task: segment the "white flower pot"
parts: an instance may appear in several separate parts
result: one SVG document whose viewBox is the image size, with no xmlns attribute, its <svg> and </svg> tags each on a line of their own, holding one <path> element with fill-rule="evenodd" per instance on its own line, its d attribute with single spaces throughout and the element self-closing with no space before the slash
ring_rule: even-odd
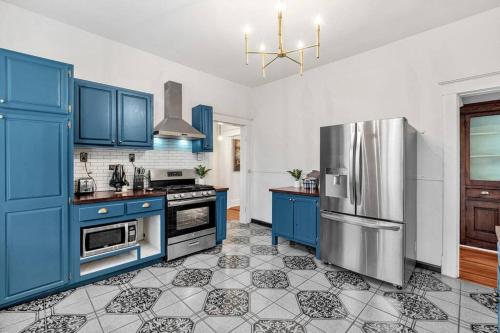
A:
<svg viewBox="0 0 500 333">
<path fill-rule="evenodd" d="M 294 180 L 294 187 L 296 188 L 300 188 L 301 187 L 301 183 L 300 180 L 296 180 L 295 182 Z"/>
<path fill-rule="evenodd" d="M 201 185 L 205 185 L 205 179 L 203 178 L 198 178 L 198 184 Z"/>
</svg>

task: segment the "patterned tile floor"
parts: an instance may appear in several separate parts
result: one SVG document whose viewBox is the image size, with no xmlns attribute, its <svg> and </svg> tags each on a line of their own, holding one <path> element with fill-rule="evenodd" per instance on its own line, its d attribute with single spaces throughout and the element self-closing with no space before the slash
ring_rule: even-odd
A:
<svg viewBox="0 0 500 333">
<path fill-rule="evenodd" d="M 417 270 L 405 290 L 398 290 L 387 284 L 317 261 L 310 250 L 283 241 L 276 247 L 271 246 L 270 228 L 229 222 L 228 238 L 221 247 L 167 263 L 162 263 L 0 311 L 0 332 L 59 332 L 63 333 L 132 332 L 144 333 L 149 332 L 198 332 L 202 333 L 245 332 L 319 333 L 344 332 L 497 332 L 496 304 L 493 300 L 493 290 L 460 280 L 448 278 L 429 271 Z"/>
</svg>

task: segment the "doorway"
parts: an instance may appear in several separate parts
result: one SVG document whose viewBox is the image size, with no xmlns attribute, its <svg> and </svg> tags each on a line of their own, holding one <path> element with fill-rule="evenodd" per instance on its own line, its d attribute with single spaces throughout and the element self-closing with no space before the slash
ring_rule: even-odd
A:
<svg viewBox="0 0 500 333">
<path fill-rule="evenodd" d="M 460 166 L 461 170 L 460 189 L 460 277 L 472 281 L 491 286 L 496 286 L 497 254 L 497 237 L 494 229 L 500 225 L 500 100 L 464 104 L 460 109 Z"/>
<path fill-rule="evenodd" d="M 242 148 L 241 131 L 241 126 L 217 121 L 214 124 L 214 149 L 210 166 L 213 170 L 212 173 L 212 182 L 218 186 L 228 187 L 228 195 L 227 204 L 228 202 L 227 218 L 228 222 L 235 222 L 240 221 L 240 210 L 242 191 L 241 192 L 242 177 L 241 152 Z"/>
</svg>

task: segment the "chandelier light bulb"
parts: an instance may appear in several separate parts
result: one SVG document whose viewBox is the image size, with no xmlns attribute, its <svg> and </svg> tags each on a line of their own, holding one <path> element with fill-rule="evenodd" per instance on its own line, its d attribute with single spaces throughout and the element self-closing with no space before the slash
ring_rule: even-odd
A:
<svg viewBox="0 0 500 333">
<path fill-rule="evenodd" d="M 243 31 L 245 35 L 246 35 L 250 34 L 251 30 L 250 26 L 247 25 L 243 27 Z"/>
<path fill-rule="evenodd" d="M 304 47 L 304 43 L 302 41 L 298 41 L 297 43 L 297 47 L 298 49 L 302 49 Z"/>
<path fill-rule="evenodd" d="M 259 51 L 263 51 L 262 52 L 266 50 L 266 48 L 264 44 L 262 43 L 261 42 L 259 49 L 261 50 Z"/>
<path fill-rule="evenodd" d="M 278 13 L 282 13 L 285 9 L 285 6 L 283 2 L 279 1 L 276 6 L 276 8 L 278 12 Z"/>
<path fill-rule="evenodd" d="M 317 26 L 321 25 L 323 22 L 320 16 L 316 16 L 314 20 L 314 24 Z"/>
</svg>

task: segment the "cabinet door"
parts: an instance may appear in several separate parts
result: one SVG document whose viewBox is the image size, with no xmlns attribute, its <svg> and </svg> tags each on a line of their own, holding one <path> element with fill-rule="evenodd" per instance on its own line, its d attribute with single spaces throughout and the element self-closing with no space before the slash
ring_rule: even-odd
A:
<svg viewBox="0 0 500 333">
<path fill-rule="evenodd" d="M 0 107 L 29 110 L 37 112 L 67 114 L 69 110 L 68 81 L 72 75 L 72 66 L 67 64 L 2 49 L 0 49 Z"/>
<path fill-rule="evenodd" d="M 204 128 L 204 132 L 203 132 L 206 136 L 207 137 L 203 140 L 204 144 L 204 150 L 207 152 L 212 152 L 213 150 L 213 108 L 210 106 L 204 106 L 203 117 Z"/>
<path fill-rule="evenodd" d="M 272 223 L 273 235 L 277 235 L 282 236 L 286 238 L 292 239 L 294 234 L 293 225 L 293 202 L 291 196 L 278 194 L 273 194 L 272 209 Z"/>
<path fill-rule="evenodd" d="M 192 126 L 204 134 L 207 138 L 198 140 L 193 140 L 192 145 L 192 153 L 205 152 L 213 152 L 213 109 L 211 106 L 199 105 L 192 109 Z"/>
<path fill-rule="evenodd" d="M 217 192 L 216 197 L 217 201 L 216 202 L 216 243 L 222 242 L 226 238 L 227 228 L 227 192 Z"/>
<path fill-rule="evenodd" d="M 318 205 L 318 200 L 315 198 L 311 198 L 296 196 L 293 199 L 294 206 L 293 210 L 294 230 L 294 239 L 300 242 L 303 242 L 314 246 L 316 245 L 317 231 Z"/>
<path fill-rule="evenodd" d="M 112 87 L 92 82 L 79 80 L 75 80 L 75 143 L 80 144 L 105 145 L 115 145 L 116 137 L 116 90 Z"/>
<path fill-rule="evenodd" d="M 495 231 L 495 227 L 500 225 L 500 204 L 495 201 L 466 200 L 465 228 L 465 240 L 467 245 L 484 248 L 492 250 L 496 250 L 497 239 Z"/>
<path fill-rule="evenodd" d="M 69 136 L 68 121 L 66 117 L 50 116 L 26 116 L 8 113 L 0 121 L 0 233 L 2 237 L 0 241 L 0 304 L 42 292 L 65 284 L 68 276 L 68 217 Z"/>
<path fill-rule="evenodd" d="M 118 144 L 122 146 L 131 146 L 148 147 L 152 146 L 152 95 L 122 90 L 118 90 Z"/>
</svg>

